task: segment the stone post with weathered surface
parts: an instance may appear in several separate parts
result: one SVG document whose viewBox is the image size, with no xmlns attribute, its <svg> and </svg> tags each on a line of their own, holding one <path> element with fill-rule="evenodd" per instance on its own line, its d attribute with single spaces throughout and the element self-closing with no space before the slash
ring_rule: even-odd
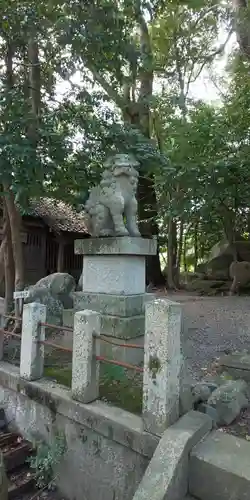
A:
<svg viewBox="0 0 250 500">
<path fill-rule="evenodd" d="M 146 304 L 146 322 L 145 335 L 144 358 L 143 395 L 143 415 L 144 427 L 146 431 L 157 435 L 161 435 L 167 427 L 174 423 L 179 417 L 179 404 L 181 361 L 181 346 L 180 342 L 181 324 L 181 306 L 177 303 L 162 299 L 158 299 Z"/>
<path fill-rule="evenodd" d="M 35 380 L 40 378 L 43 376 L 44 362 L 44 345 L 38 343 L 45 340 L 45 328 L 39 324 L 46 322 L 46 306 L 39 303 L 25 304 L 23 309 L 22 324 L 21 347 L 20 372 L 20 376 L 28 380 Z"/>
<path fill-rule="evenodd" d="M 99 397 L 99 362 L 96 358 L 96 356 L 100 355 L 100 343 L 98 339 L 100 335 L 100 316 L 97 312 L 89 310 L 76 312 L 74 319 L 73 348 L 72 371 L 72 398 L 83 403 L 89 403 L 95 400 Z"/>
</svg>

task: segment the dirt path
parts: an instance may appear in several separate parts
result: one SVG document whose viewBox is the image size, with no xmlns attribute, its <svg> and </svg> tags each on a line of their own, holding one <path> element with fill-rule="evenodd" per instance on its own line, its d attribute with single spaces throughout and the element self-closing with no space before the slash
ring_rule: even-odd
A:
<svg viewBox="0 0 250 500">
<path fill-rule="evenodd" d="M 200 297 L 179 293 L 167 295 L 170 300 L 181 302 L 183 309 L 183 330 L 182 334 L 183 346 L 183 350 L 187 363 L 189 372 L 192 378 L 198 379 L 205 375 L 202 369 L 223 353 L 233 350 L 237 350 L 250 349 L 250 297 L 246 296 L 224 297 Z"/>
</svg>

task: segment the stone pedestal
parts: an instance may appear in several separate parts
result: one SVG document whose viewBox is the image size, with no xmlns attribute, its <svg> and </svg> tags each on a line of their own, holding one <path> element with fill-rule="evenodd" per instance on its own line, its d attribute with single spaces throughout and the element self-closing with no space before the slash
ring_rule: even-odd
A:
<svg viewBox="0 0 250 500">
<path fill-rule="evenodd" d="M 100 313 L 100 330 L 103 335 L 111 335 L 118 340 L 122 339 L 123 343 L 131 342 L 143 345 L 145 329 L 145 302 L 149 300 L 150 294 L 146 294 L 146 273 L 145 259 L 146 255 L 155 255 L 157 248 L 156 239 L 147 239 L 134 237 L 116 237 L 114 238 L 93 238 L 75 241 L 75 253 L 84 255 L 84 269 L 82 283 L 83 291 L 74 293 L 74 311 L 89 309 Z M 116 359 L 137 362 L 143 362 L 143 351 L 117 348 L 102 343 L 102 352 L 108 355 L 113 354 Z"/>
</svg>

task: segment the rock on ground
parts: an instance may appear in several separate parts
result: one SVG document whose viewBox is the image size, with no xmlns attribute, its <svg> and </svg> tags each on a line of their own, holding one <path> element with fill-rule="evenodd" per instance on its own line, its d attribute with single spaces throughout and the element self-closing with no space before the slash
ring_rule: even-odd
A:
<svg viewBox="0 0 250 500">
<path fill-rule="evenodd" d="M 75 290 L 76 284 L 74 278 L 70 275 L 66 273 L 54 273 L 47 276 L 38 281 L 35 285 L 29 287 L 29 297 L 25 299 L 25 303 L 39 302 L 47 306 L 47 322 L 57 325 L 61 325 L 63 317 L 63 308 L 73 308 L 73 300 L 71 293 Z"/>
<path fill-rule="evenodd" d="M 240 414 L 241 410 L 248 407 L 248 386 L 245 381 L 239 380 L 233 381 L 228 381 L 219 387 L 212 393 L 207 402 L 208 406 L 210 406 L 215 409 L 217 414 L 216 421 L 218 425 L 228 425 L 232 423 L 236 418 Z"/>
</svg>

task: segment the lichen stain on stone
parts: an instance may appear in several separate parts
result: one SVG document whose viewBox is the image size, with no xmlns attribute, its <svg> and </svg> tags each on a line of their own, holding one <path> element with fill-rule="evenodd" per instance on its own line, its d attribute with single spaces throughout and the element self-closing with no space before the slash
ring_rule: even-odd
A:
<svg viewBox="0 0 250 500">
<path fill-rule="evenodd" d="M 92 441 L 92 444 L 94 449 L 93 454 L 99 456 L 101 454 L 102 448 L 102 441 L 101 437 L 98 437 Z"/>
<path fill-rule="evenodd" d="M 150 354 L 149 364 L 148 362 L 148 367 L 150 371 L 152 374 L 152 379 L 155 380 L 157 374 L 161 368 L 161 364 L 159 358 L 156 356 L 151 356 Z"/>
<path fill-rule="evenodd" d="M 110 424 L 110 426 L 108 426 L 108 439 L 113 440 L 114 430 L 113 432 L 113 428 Z"/>
<path fill-rule="evenodd" d="M 81 429 L 80 432 L 80 438 L 83 444 L 87 441 L 88 438 L 86 433 L 85 429 Z"/>
<path fill-rule="evenodd" d="M 52 423 L 55 421 L 57 412 L 57 402 L 48 394 L 40 389 L 34 387 L 22 380 L 21 382 L 20 380 L 20 393 L 22 389 L 23 391 L 24 389 L 25 394 L 29 399 L 33 400 L 42 405 L 47 407 L 50 411 L 52 415 Z"/>
<path fill-rule="evenodd" d="M 125 437 L 126 441 L 131 448 L 133 445 L 133 433 L 128 431 L 125 432 Z"/>
</svg>

